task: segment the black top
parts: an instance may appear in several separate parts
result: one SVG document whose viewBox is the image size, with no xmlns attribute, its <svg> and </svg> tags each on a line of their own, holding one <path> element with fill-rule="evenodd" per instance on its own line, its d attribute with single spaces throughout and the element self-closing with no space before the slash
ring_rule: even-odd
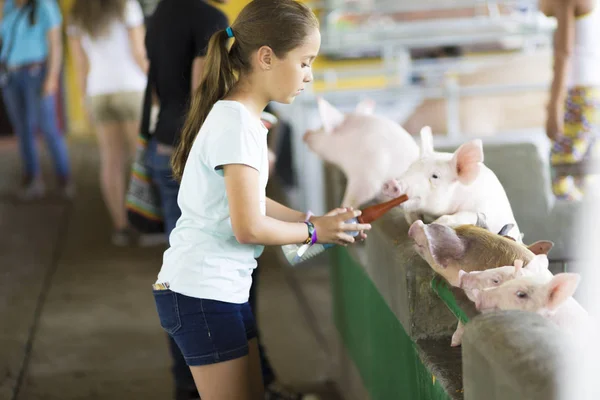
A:
<svg viewBox="0 0 600 400">
<path fill-rule="evenodd" d="M 202 0 L 161 0 L 154 12 L 148 19 L 147 30 L 145 42 L 148 56 L 151 66 L 151 74 L 149 82 L 155 89 L 160 101 L 160 110 L 154 134 L 158 142 L 169 145 L 174 145 L 178 142 L 188 109 L 191 92 L 191 73 L 194 57 L 205 56 L 209 39 L 216 31 L 224 29 L 228 26 L 228 20 L 224 13 Z"/>
</svg>

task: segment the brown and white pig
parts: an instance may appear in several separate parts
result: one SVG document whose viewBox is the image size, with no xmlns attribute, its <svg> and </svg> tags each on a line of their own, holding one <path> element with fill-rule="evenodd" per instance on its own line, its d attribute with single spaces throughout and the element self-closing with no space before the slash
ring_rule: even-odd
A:
<svg viewBox="0 0 600 400">
<path fill-rule="evenodd" d="M 345 114 L 322 98 L 318 98 L 318 107 L 323 126 L 318 130 L 305 132 L 304 141 L 312 151 L 323 160 L 340 168 L 346 177 L 347 184 L 341 207 L 357 207 L 380 196 L 384 182 L 402 175 L 411 163 L 418 158 L 418 147 L 413 137 L 394 121 L 385 117 L 373 114 L 375 103 L 371 100 L 365 100 L 358 104 L 353 112 Z"/>
<path fill-rule="evenodd" d="M 549 251 L 552 247 L 551 242 L 540 241 L 527 246 L 483 228 L 473 225 L 464 225 L 454 228 L 447 225 L 433 223 L 425 225 L 421 220 L 417 220 L 410 226 L 408 234 L 413 241 L 415 250 L 430 266 L 434 271 L 445 279 L 451 286 L 460 287 L 459 271 L 478 271 L 510 265 L 514 265 L 515 260 L 522 260 L 526 265 L 536 256 L 534 252 Z M 452 346 L 460 345 L 464 326 L 460 322 L 452 338 Z"/>
<path fill-rule="evenodd" d="M 510 280 L 497 287 L 485 289 L 481 291 L 475 289 L 473 293 L 477 310 L 483 313 L 499 310 L 518 310 L 534 312 L 543 316 L 554 322 L 565 331 L 576 332 L 589 322 L 589 316 L 586 310 L 572 297 L 580 282 L 580 275 L 575 273 L 560 273 L 555 275 L 549 280 L 544 275 L 525 276 Z"/>
<path fill-rule="evenodd" d="M 522 237 L 505 190 L 494 172 L 484 165 L 484 154 L 481 140 L 477 139 L 463 144 L 453 153 L 439 152 L 434 151 L 432 134 L 430 127 L 424 127 L 421 131 L 420 158 L 409 166 L 404 174 L 384 183 L 383 194 L 388 197 L 395 198 L 405 193 L 410 199 L 400 205 L 409 224 L 425 215 L 437 217 L 434 222 L 454 227 L 467 224 L 476 224 L 479 212 L 486 216 L 486 223 L 491 231 L 498 232 L 507 224 L 513 224 L 512 230 L 505 233 L 521 243 Z"/>
</svg>

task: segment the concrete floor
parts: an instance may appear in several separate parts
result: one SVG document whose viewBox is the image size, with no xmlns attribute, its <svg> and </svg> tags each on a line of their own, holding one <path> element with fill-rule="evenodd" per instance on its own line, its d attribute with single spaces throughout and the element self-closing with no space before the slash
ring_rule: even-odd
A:
<svg viewBox="0 0 600 400">
<path fill-rule="evenodd" d="M 77 197 L 73 203 L 65 202 L 51 194 L 41 202 L 19 203 L 10 194 L 18 181 L 20 165 L 14 140 L 0 141 L 0 318 L 0 400 L 107 399 L 171 399 L 172 384 L 169 369 L 170 362 L 165 335 L 159 325 L 150 288 L 160 267 L 163 248 L 116 248 L 109 243 L 111 224 L 99 192 L 97 148 L 92 140 L 79 139 L 69 143 L 77 185 Z M 331 319 L 328 271 L 322 262 L 297 270 L 286 269 L 275 249 L 268 249 L 262 257 L 258 318 L 268 355 L 281 381 L 293 387 L 317 393 L 320 399 L 338 399 L 330 381 L 332 376 L 331 351 L 335 331 Z M 43 150 L 43 158 L 49 187 L 53 182 L 50 164 Z"/>
</svg>

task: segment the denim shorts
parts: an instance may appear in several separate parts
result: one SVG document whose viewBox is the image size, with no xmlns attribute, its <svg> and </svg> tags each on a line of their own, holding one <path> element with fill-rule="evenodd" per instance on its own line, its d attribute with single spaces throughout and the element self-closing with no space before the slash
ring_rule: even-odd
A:
<svg viewBox="0 0 600 400">
<path fill-rule="evenodd" d="M 188 366 L 198 366 L 222 362 L 242 357 L 248 354 L 248 341 L 257 336 L 256 322 L 248 302 L 242 304 L 228 303 L 214 300 L 191 297 L 180 294 L 167 289 L 153 290 L 155 301 L 161 326 L 174 340 L 178 346 Z"/>
</svg>

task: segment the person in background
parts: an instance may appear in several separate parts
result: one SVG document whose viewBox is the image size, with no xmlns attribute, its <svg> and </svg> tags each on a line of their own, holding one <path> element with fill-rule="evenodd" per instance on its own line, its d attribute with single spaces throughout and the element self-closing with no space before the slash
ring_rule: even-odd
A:
<svg viewBox="0 0 600 400">
<path fill-rule="evenodd" d="M 590 154 L 600 133 L 600 46 L 598 42 L 600 35 L 600 0 L 540 0 L 539 7 L 544 14 L 556 18 L 557 24 L 554 39 L 554 71 L 547 111 L 546 134 L 552 140 L 551 165 L 579 163 Z M 553 192 L 559 199 L 578 200 L 582 198 L 584 190 L 583 182 L 579 182 L 572 176 L 563 176 L 556 174 L 553 181 Z"/>
<path fill-rule="evenodd" d="M 61 38 L 62 15 L 55 0 L 5 0 L 2 5 L 3 16 L 0 25 L 0 34 L 2 41 L 0 60 L 6 67 L 8 71 L 3 83 L 2 94 L 8 116 L 18 140 L 21 159 L 23 164 L 22 186 L 18 193 L 19 199 L 28 200 L 43 197 L 46 192 L 35 142 L 35 130 L 38 126 L 43 134 L 54 163 L 61 195 L 71 199 L 75 190 L 72 178 L 66 141 L 59 127 L 56 102 L 59 89 L 63 50 Z"/>
<path fill-rule="evenodd" d="M 170 159 L 179 140 L 179 136 L 184 124 L 187 108 L 194 90 L 199 86 L 204 69 L 204 62 L 208 41 L 214 32 L 225 28 L 229 24 L 225 14 L 212 5 L 203 0 L 161 0 L 147 20 L 147 29 L 145 44 L 150 67 L 148 84 L 153 93 L 158 112 L 149 146 L 147 162 L 152 172 L 152 179 L 158 188 L 164 214 L 166 235 L 169 236 L 181 214 L 177 201 L 179 190 L 179 183 L 174 180 L 170 164 Z M 168 337 L 171 356 L 176 400 L 198 399 L 199 395 L 189 369 L 172 337 Z"/>
<path fill-rule="evenodd" d="M 127 220 L 125 201 L 129 160 L 135 153 L 141 115 L 143 96 L 147 81 L 147 63 L 144 41 L 145 30 L 143 12 L 137 0 L 76 0 L 72 10 L 68 31 L 70 48 L 73 55 L 76 72 L 83 92 L 88 98 L 89 114 L 97 134 L 101 161 L 100 182 L 105 203 L 109 211 L 114 227 L 112 242 L 121 246 L 129 244 L 133 236 Z"/>
</svg>

